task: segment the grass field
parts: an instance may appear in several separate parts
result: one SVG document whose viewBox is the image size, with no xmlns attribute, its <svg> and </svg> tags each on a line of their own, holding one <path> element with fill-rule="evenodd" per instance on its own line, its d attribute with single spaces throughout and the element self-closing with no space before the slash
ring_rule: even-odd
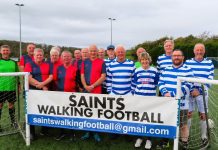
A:
<svg viewBox="0 0 218 150">
<path fill-rule="evenodd" d="M 130 150 L 134 149 L 134 141 L 135 143 L 134 137 L 130 137 L 130 136 L 127 138 L 123 136 L 121 136 L 116 140 L 111 140 L 108 134 L 102 133 L 101 134 L 102 140 L 103 138 L 102 142 L 98 143 L 94 142 L 93 138 L 87 141 L 81 141 L 80 139 L 81 135 L 85 132 L 80 131 L 77 133 L 76 140 L 74 141 L 70 140 L 69 137 L 66 138 L 60 141 L 58 141 L 54 140 L 54 138 L 57 134 L 57 130 L 53 128 L 49 130 L 50 134 L 50 136 L 40 136 L 38 135 L 38 139 L 32 142 L 30 147 L 26 147 L 26 146 L 22 136 L 19 133 L 5 136 L 0 136 L 0 150 Z M 211 145 L 210 150 L 217 150 L 218 146 L 216 145 Z M 216 78 L 218 81 L 218 68 L 215 72 Z M 37 128 L 38 134 L 39 132 L 40 128 Z M 216 120 L 218 120 L 218 116 L 216 116 Z M 171 148 L 169 149 L 172 149 L 172 145 Z"/>
</svg>

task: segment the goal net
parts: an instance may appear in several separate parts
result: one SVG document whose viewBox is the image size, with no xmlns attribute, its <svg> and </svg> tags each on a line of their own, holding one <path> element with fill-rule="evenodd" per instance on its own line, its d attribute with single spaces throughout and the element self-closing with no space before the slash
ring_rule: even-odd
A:
<svg viewBox="0 0 218 150">
<path fill-rule="evenodd" d="M 188 122 L 189 126 L 188 147 L 188 149 L 204 149 L 208 147 L 210 147 L 213 149 L 217 149 L 218 147 L 218 129 L 217 131 L 218 123 L 218 80 L 205 80 L 193 78 L 186 78 L 180 77 L 177 82 L 186 82 L 184 81 L 191 82 L 196 84 L 201 85 L 201 86 L 203 90 L 202 95 L 203 102 L 200 106 L 204 108 L 200 108 L 196 98 L 192 99 L 192 108 L 194 108 L 192 112 L 192 116 L 189 120 Z M 202 138 L 203 134 L 202 118 L 201 120 L 199 114 L 200 109 L 206 110 L 205 111 L 206 118 L 205 125 L 205 131 L 208 141 L 209 142 L 205 142 Z M 205 104 L 207 97 L 208 95 L 208 110 Z M 206 84 L 210 84 L 210 88 L 206 91 Z M 181 140 L 180 141 L 179 143 L 180 147 L 182 147 Z M 179 91 L 177 97 L 179 98 L 180 93 Z M 182 134 L 180 132 L 180 139 Z M 181 125 L 180 127 L 180 131 L 181 131 Z M 189 100 L 189 104 L 190 106 L 190 102 Z"/>
<path fill-rule="evenodd" d="M 26 99 L 26 94 L 25 94 L 28 88 L 28 73 L 24 73 L 18 72 L 20 73 L 0 73 L 0 136 L 4 136 L 17 133 L 21 133 L 23 136 L 25 140 L 26 138 L 25 127 L 26 125 L 25 118 L 26 102 L 25 97 Z"/>
</svg>

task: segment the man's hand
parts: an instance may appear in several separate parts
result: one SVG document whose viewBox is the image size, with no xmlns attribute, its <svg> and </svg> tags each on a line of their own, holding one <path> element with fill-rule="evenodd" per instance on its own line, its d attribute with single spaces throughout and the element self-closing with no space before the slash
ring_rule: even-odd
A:
<svg viewBox="0 0 218 150">
<path fill-rule="evenodd" d="M 44 87 L 43 82 L 39 82 L 36 84 L 36 88 L 41 89 Z"/>
<path fill-rule="evenodd" d="M 94 88 L 94 86 L 90 85 L 92 86 L 85 86 L 85 89 L 89 92 L 91 92 Z"/>
<path fill-rule="evenodd" d="M 165 95 L 164 93 L 164 97 L 171 97 L 171 95 L 168 91 Z"/>
</svg>

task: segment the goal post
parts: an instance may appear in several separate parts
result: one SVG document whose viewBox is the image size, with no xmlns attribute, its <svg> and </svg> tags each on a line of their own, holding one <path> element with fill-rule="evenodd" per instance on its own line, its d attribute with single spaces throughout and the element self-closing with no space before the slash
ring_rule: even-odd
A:
<svg viewBox="0 0 218 150">
<path fill-rule="evenodd" d="M 206 79 L 194 78 L 178 77 L 177 80 L 177 93 L 176 98 L 179 102 L 181 98 L 181 83 L 184 82 L 198 83 L 199 84 L 203 87 L 203 85 L 208 84 L 212 85 L 211 86 L 208 90 L 209 91 L 208 102 L 208 106 L 206 109 L 205 94 L 203 90 L 203 106 L 205 111 L 206 121 L 206 127 L 208 139 L 210 144 L 212 143 L 213 145 L 217 143 L 218 134 L 217 133 L 216 127 L 218 126 L 218 122 L 217 120 L 218 116 L 216 111 L 218 107 L 218 80 L 212 80 Z M 200 143 L 201 141 L 201 128 L 200 130 L 198 111 L 199 110 L 195 109 L 192 114 L 192 122 L 189 132 L 188 148 L 191 149 L 199 149 L 207 147 L 208 145 L 204 147 L 205 146 Z M 174 140 L 174 150 L 178 149 L 179 147 L 179 133 L 180 135 L 179 128 L 179 124 L 178 122 L 177 129 L 177 136 Z M 180 117 L 181 116 L 178 116 L 178 121 Z M 196 100 L 195 103 L 197 103 Z"/>
<path fill-rule="evenodd" d="M 14 77 L 16 83 L 13 85 L 17 86 L 15 88 L 14 86 L 16 98 L 15 96 L 16 101 L 14 102 L 14 106 L 15 110 L 14 115 L 15 122 L 17 125 L 17 127 L 12 126 L 10 123 L 7 113 L 7 109 L 10 111 L 7 107 L 9 107 L 5 103 L 11 99 L 15 99 L 14 98 L 13 94 L 8 94 L 4 96 L 5 95 L 0 96 L 5 100 L 1 103 L 5 105 L 3 108 L 2 109 L 2 115 L 0 123 L 3 122 L 4 122 L 4 127 L 0 132 L 0 136 L 12 134 L 19 132 L 20 132 L 23 137 L 25 141 L 27 146 L 31 145 L 30 144 L 30 126 L 28 125 L 27 118 L 27 96 L 29 88 L 29 83 L 28 79 L 29 73 L 25 72 L 15 72 L 11 73 L 0 73 L 0 83 L 1 89 L 4 89 L 5 84 L 7 84 L 8 80 L 11 80 L 13 76 Z"/>
</svg>

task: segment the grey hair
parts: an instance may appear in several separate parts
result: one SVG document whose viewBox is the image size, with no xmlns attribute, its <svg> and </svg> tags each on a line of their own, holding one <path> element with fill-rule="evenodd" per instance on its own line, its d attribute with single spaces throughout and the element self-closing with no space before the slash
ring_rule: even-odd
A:
<svg viewBox="0 0 218 150">
<path fill-rule="evenodd" d="M 150 64 L 152 61 L 152 59 L 150 55 L 148 54 L 150 53 L 144 52 L 140 54 L 140 62 L 142 58 L 145 59 L 147 59 L 149 62 Z"/>
<path fill-rule="evenodd" d="M 60 48 L 58 47 L 52 47 L 50 51 L 50 55 L 52 55 L 52 53 L 57 52 L 59 56 L 60 54 Z"/>
<path fill-rule="evenodd" d="M 205 51 L 205 45 L 202 43 L 199 43 L 195 44 L 194 48 L 195 50 L 197 46 L 202 46 L 202 47 Z"/>
<path fill-rule="evenodd" d="M 44 53 L 43 49 L 39 48 L 35 48 L 34 51 L 34 55 L 38 52 L 42 52 L 43 56 L 44 54 Z"/>
<path fill-rule="evenodd" d="M 170 42 L 174 47 L 174 40 L 173 40 L 168 39 L 164 41 L 164 45 L 168 42 Z"/>
</svg>

